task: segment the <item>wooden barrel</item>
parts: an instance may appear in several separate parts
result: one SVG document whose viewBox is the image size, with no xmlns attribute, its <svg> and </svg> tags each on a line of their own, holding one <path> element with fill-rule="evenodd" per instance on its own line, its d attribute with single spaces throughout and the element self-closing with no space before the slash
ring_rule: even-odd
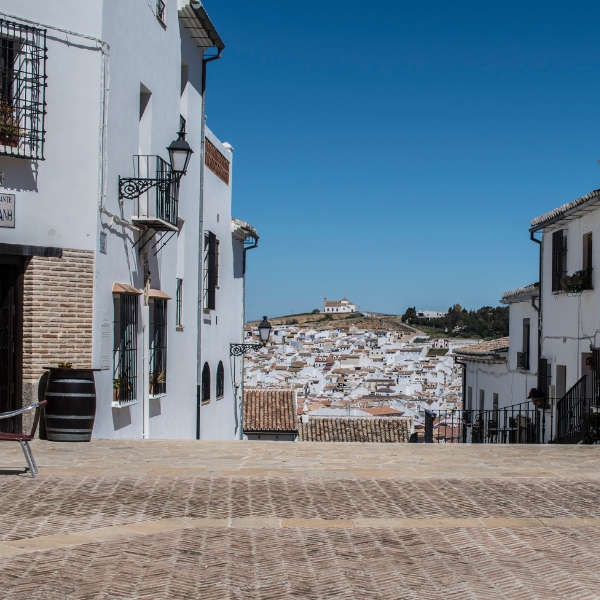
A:
<svg viewBox="0 0 600 600">
<path fill-rule="evenodd" d="M 48 441 L 83 442 L 91 440 L 96 408 L 96 394 L 93 369 L 79 369 L 53 368 L 52 367 L 45 396 L 47 401 L 45 408 L 45 421 Z"/>
</svg>

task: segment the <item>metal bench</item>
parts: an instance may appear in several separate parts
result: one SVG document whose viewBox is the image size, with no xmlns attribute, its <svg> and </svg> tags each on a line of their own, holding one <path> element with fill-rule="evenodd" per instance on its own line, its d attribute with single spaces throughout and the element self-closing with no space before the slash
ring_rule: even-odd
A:
<svg viewBox="0 0 600 600">
<path fill-rule="evenodd" d="M 10 412 L 0 413 L 0 420 L 10 418 L 31 410 L 35 409 L 35 414 L 31 432 L 28 434 L 10 433 L 0 432 L 0 441 L 19 441 L 28 465 L 26 469 L 30 471 L 33 478 L 39 472 L 33 456 L 29 443 L 34 438 L 40 418 L 41 407 L 48 402 L 44 400 L 38 403 L 22 409 Z"/>
</svg>

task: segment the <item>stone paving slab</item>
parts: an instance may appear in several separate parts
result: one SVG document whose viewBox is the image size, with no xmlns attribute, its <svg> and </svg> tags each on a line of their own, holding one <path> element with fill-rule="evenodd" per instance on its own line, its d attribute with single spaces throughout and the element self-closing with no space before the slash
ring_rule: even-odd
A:
<svg viewBox="0 0 600 600">
<path fill-rule="evenodd" d="M 268 443 L 255 442 L 101 441 L 84 444 L 55 444 L 37 441 L 32 445 L 41 473 L 35 480 L 22 473 L 23 456 L 17 444 L 0 444 L 0 598 L 16 599 L 244 599 L 415 598 L 600 599 L 600 447 Z"/>
</svg>

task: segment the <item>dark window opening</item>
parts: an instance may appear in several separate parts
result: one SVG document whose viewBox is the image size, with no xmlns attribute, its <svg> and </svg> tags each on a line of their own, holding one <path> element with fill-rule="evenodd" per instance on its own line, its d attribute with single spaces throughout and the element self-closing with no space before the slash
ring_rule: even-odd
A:
<svg viewBox="0 0 600 600">
<path fill-rule="evenodd" d="M 204 246 L 204 308 L 208 310 L 216 310 L 216 291 L 218 287 L 219 259 L 219 242 L 213 232 L 206 232 Z"/>
<path fill-rule="evenodd" d="M 583 289 L 591 290 L 593 287 L 592 281 L 593 265 L 592 253 L 593 249 L 592 240 L 592 232 L 584 234 L 583 239 Z"/>
<path fill-rule="evenodd" d="M 157 396 L 166 393 L 167 371 L 167 300 L 154 298 L 150 304 L 150 341 L 149 390 L 150 396 Z"/>
<path fill-rule="evenodd" d="M 113 400 L 121 406 L 137 401 L 137 324 L 138 296 L 131 294 L 120 294 L 114 296 L 114 334 L 113 353 L 114 363 L 113 386 Z"/>
<path fill-rule="evenodd" d="M 527 319 L 523 319 L 522 340 L 522 352 L 517 353 L 517 368 L 527 370 L 530 368 L 530 350 L 531 344 L 530 335 L 531 331 L 530 320 L 528 317 Z"/>
<path fill-rule="evenodd" d="M 0 19 L 0 154 L 23 158 L 44 160 L 45 116 L 46 60 L 47 56 L 46 39 L 46 31 L 2 19 Z"/>
<path fill-rule="evenodd" d="M 210 401 L 211 397 L 211 375 L 210 368 L 207 362 L 205 362 L 202 372 L 202 386 L 201 395 L 203 404 Z"/>
<path fill-rule="evenodd" d="M 567 274 L 567 235 L 566 230 L 562 230 L 552 233 L 552 291 L 561 291 L 561 281 Z"/>
<path fill-rule="evenodd" d="M 216 395 L 217 399 L 224 397 L 224 368 L 223 363 L 221 360 L 218 365 L 216 379 Z"/>
</svg>

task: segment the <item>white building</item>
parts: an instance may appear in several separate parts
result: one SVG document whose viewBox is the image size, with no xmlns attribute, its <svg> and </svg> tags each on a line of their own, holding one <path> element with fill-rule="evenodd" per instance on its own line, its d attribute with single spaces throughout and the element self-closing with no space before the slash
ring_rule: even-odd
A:
<svg viewBox="0 0 600 600">
<path fill-rule="evenodd" d="M 352 313 L 357 311 L 356 306 L 352 303 L 345 297 L 340 300 L 329 300 L 326 298 L 324 298 L 324 313 Z"/>
<path fill-rule="evenodd" d="M 417 318 L 424 319 L 433 319 L 440 318 L 446 316 L 446 312 L 433 311 L 429 310 L 418 310 L 417 313 Z"/>
<path fill-rule="evenodd" d="M 207 61 L 219 57 L 224 45 L 202 5 L 196 0 L 152 0 L 142 3 L 89 0 L 83 9 L 79 0 L 51 0 L 33 3 L 4 0 L 0 17 L 0 209 L 0 278 L 10 291 L 0 328 L 14 332 L 10 347 L 1 349 L 0 412 L 35 402 L 43 367 L 62 361 L 74 362 L 74 367 L 95 367 L 97 401 L 93 437 L 157 438 L 240 437 L 234 380 L 238 380 L 230 362 L 229 343 L 242 341 L 245 245 L 256 245 L 256 230 L 230 218 L 232 147 L 221 143 L 204 126 L 204 96 Z M 166 147 L 179 137 L 186 140 L 193 152 L 185 175 L 178 177 Z M 202 404 L 202 364 L 210 364 L 211 398 Z M 216 296 L 216 308 L 206 307 L 207 294 Z M 21 424 L 15 420 L 8 425 L 16 430 Z"/>
</svg>

